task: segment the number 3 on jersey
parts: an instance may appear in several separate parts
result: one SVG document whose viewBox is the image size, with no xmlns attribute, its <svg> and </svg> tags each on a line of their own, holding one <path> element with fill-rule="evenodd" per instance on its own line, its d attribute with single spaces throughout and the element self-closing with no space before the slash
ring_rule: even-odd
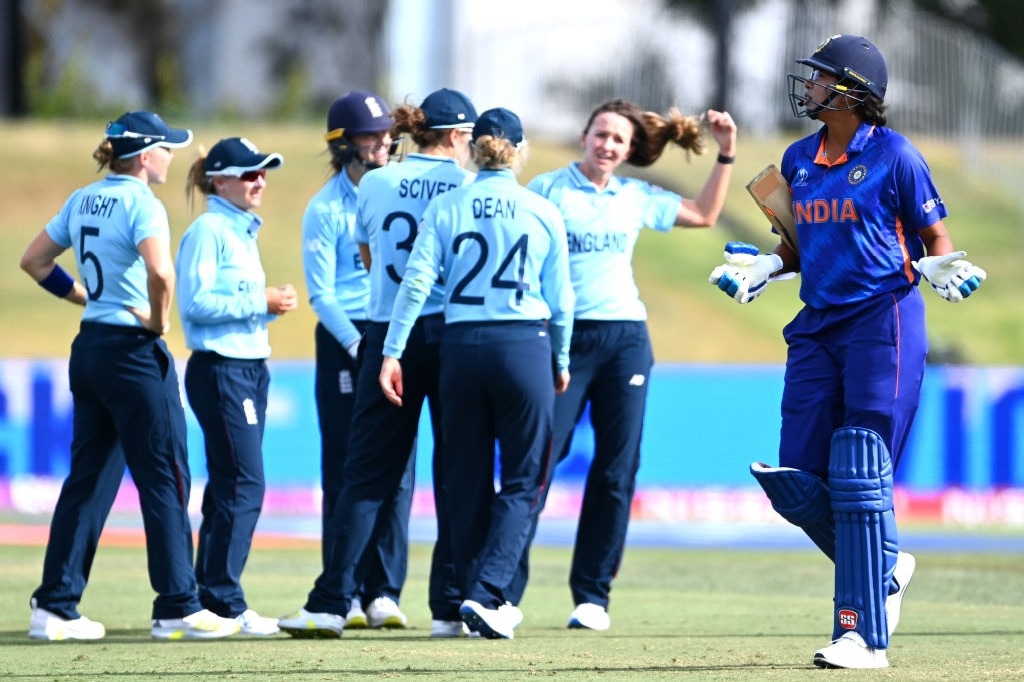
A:
<svg viewBox="0 0 1024 682">
<path fill-rule="evenodd" d="M 408 253 L 411 253 L 418 231 L 418 227 L 416 218 L 411 213 L 399 211 L 388 214 L 383 222 L 382 231 L 387 232 L 391 231 L 393 223 L 397 220 L 404 221 L 408 226 L 408 233 L 405 239 L 399 241 L 394 244 L 394 249 L 397 255 L 397 251 L 407 251 L 405 259 L 408 260 Z M 385 266 L 385 270 L 390 278 L 396 283 L 400 284 L 403 278 L 393 263 L 390 263 Z M 404 262 L 402 266 L 403 272 L 405 267 Z"/>
<path fill-rule="evenodd" d="M 516 291 L 516 304 L 521 303 L 525 291 L 529 291 L 529 285 L 524 282 L 528 237 L 524 234 L 516 241 L 502 260 L 490 280 L 490 287 L 498 289 L 511 289 Z M 452 244 L 453 254 L 458 255 L 461 246 L 467 241 L 475 242 L 479 248 L 477 258 L 468 271 L 453 287 L 450 302 L 468 305 L 484 305 L 484 296 L 468 296 L 463 293 L 480 274 L 487 262 L 490 249 L 484 235 L 478 232 L 466 232 L 458 235 Z M 512 278 L 505 278 L 510 274 Z"/>
</svg>

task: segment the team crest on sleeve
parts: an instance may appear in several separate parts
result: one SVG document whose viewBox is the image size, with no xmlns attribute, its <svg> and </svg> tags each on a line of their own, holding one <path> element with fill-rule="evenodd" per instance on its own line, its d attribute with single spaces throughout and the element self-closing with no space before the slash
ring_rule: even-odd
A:
<svg viewBox="0 0 1024 682">
<path fill-rule="evenodd" d="M 862 165 L 858 165 L 851 170 L 848 175 L 848 180 L 849 184 L 854 185 L 858 184 L 864 180 L 867 174 L 866 166 Z"/>
</svg>

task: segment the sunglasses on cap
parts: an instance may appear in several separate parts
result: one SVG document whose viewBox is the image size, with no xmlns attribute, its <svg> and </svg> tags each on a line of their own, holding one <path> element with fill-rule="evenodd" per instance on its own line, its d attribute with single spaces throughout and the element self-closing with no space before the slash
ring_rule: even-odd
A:
<svg viewBox="0 0 1024 682">
<path fill-rule="evenodd" d="M 107 124 L 106 133 L 106 137 L 117 139 L 140 139 L 163 140 L 167 136 L 147 133 L 145 134 L 129 131 L 122 123 L 112 122 Z"/>
</svg>

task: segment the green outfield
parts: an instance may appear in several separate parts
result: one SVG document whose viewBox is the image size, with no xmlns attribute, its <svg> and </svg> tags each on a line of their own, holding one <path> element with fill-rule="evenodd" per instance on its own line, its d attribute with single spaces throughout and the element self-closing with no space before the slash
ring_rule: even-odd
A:
<svg viewBox="0 0 1024 682">
<path fill-rule="evenodd" d="M 635 260 L 636 277 L 648 307 L 655 353 L 658 362 L 782 362 L 785 353 L 780 331 L 798 307 L 797 281 L 777 283 L 752 305 L 738 306 L 707 283 L 707 275 L 720 262 L 723 242 L 741 237 L 767 249 L 774 246 L 765 222 L 744 189 L 745 182 L 769 163 L 778 163 L 787 139 L 762 139 L 742 136 L 726 211 L 716 228 L 662 234 L 646 231 L 639 240 Z M 4 292 L 0 312 L 0 357 L 64 357 L 78 323 L 78 311 L 49 297 L 16 266 L 27 243 L 60 207 L 70 191 L 96 177 L 91 153 L 101 137 L 104 121 L 91 122 L 0 123 L 0 156 L 4 170 L 0 190 L 0 252 L 8 255 L 8 267 L 0 269 L 0 286 Z M 933 347 L 945 355 L 975 364 L 1020 364 L 1024 317 L 1019 314 L 1018 265 L 1022 217 L 1019 198 L 965 175 L 953 143 L 921 141 L 951 214 L 947 222 L 958 246 L 991 275 L 980 293 L 956 307 L 926 291 Z M 192 126 L 197 141 L 208 148 L 222 136 L 246 135 L 266 151 L 279 151 L 287 157 L 285 166 L 271 174 L 261 214 L 266 220 L 259 241 L 270 283 L 292 282 L 304 292 L 300 251 L 300 219 L 307 201 L 327 177 L 327 163 L 319 124 L 285 126 L 247 123 L 228 126 L 169 119 L 170 124 Z M 671 148 L 652 169 L 651 179 L 692 197 L 704 181 L 714 160 L 714 153 L 687 162 L 683 153 Z M 314 315 L 306 305 L 271 325 L 271 338 L 275 358 L 312 358 Z M 155 189 L 169 209 L 174 245 L 197 212 L 188 212 L 183 191 L 187 167 L 194 158 L 195 147 L 177 153 L 167 185 Z M 578 158 L 579 147 L 550 145 L 531 137 L 531 158 L 520 179 L 524 180 Z M 1024 148 L 1019 141 L 999 146 L 1000 153 L 1024 158 Z M 178 328 L 167 339 L 180 359 L 186 352 Z M 74 268 L 65 254 L 64 266 Z"/>
<path fill-rule="evenodd" d="M 107 625 L 107 639 L 88 643 L 45 643 L 28 640 L 28 596 L 39 580 L 43 551 L 41 547 L 0 547 L 4 578 L 0 583 L 0 676 L 6 680 L 266 680 L 305 681 L 376 677 L 410 679 L 595 679 L 808 680 L 834 676 L 908 680 L 1003 680 L 1024 678 L 1020 644 L 1024 635 L 1024 564 L 1019 555 L 918 552 L 918 571 L 904 604 L 903 616 L 889 652 L 891 669 L 873 672 L 822 671 L 810 664 L 814 650 L 826 644 L 831 632 L 831 565 L 815 551 L 766 551 L 630 548 L 613 591 L 611 631 L 568 631 L 564 626 L 571 604 L 566 582 L 569 549 L 544 547 L 536 550 L 533 578 L 522 606 L 526 619 L 512 641 L 430 639 L 426 594 L 428 547 L 415 544 L 403 603 L 413 628 L 408 630 L 347 632 L 341 640 L 293 640 L 284 635 L 258 641 L 234 639 L 212 642 L 157 643 L 150 640 L 148 617 L 152 595 L 146 581 L 144 552 L 138 549 L 101 546 L 82 606 L 83 612 Z M 320 565 L 317 545 L 288 549 L 256 548 L 243 579 L 251 607 L 278 616 L 301 605 Z"/>
</svg>

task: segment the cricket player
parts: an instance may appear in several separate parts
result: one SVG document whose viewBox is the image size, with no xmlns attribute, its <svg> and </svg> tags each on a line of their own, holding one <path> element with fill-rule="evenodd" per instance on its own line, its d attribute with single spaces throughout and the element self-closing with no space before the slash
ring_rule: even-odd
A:
<svg viewBox="0 0 1024 682">
<path fill-rule="evenodd" d="M 985 279 L 985 273 L 954 249 L 943 220 L 948 213 L 922 156 L 907 139 L 886 126 L 885 105 L 887 67 L 878 47 L 859 35 L 834 35 L 822 42 L 810 57 L 796 61 L 810 68 L 809 76 L 788 75 L 793 114 L 823 123 L 817 131 L 787 147 L 780 169 L 791 189 L 799 252 L 782 242 L 768 255 L 749 244 L 728 243 L 723 264 L 713 270 L 709 281 L 742 304 L 757 299 L 780 274 L 800 271 L 802 308 L 783 332 L 788 345 L 778 467 L 755 462 L 750 469 L 780 515 L 801 528 L 836 565 L 832 643 L 813 654 L 815 666 L 841 668 L 885 668 L 890 637 L 899 622 L 902 599 L 916 567 L 913 555 L 899 551 L 893 505 L 893 480 L 918 406 L 927 350 L 924 301 L 917 286 L 923 277 L 946 301 L 958 302 L 973 294 Z"/>
</svg>

